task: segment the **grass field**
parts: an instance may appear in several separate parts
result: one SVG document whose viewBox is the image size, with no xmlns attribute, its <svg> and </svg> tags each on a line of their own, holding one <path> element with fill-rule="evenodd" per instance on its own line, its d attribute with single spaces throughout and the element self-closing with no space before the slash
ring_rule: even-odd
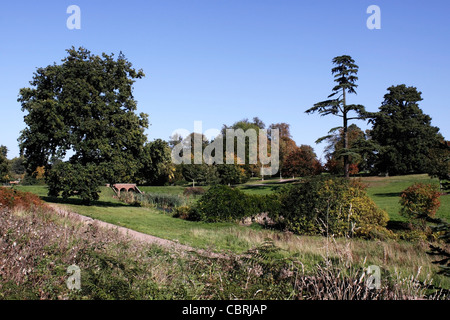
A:
<svg viewBox="0 0 450 320">
<path fill-rule="evenodd" d="M 430 178 L 427 174 L 421 175 L 411 175 L 392 177 L 370 177 L 360 178 L 362 182 L 369 186 L 367 190 L 369 195 L 381 209 L 386 210 L 388 213 L 391 221 L 405 221 L 405 218 L 399 215 L 400 206 L 399 201 L 401 192 L 414 183 L 420 182 L 423 183 L 439 185 L 439 180 Z M 441 205 L 436 214 L 437 217 L 444 218 L 450 222 L 450 195 L 440 196 Z"/>
<path fill-rule="evenodd" d="M 102 187 L 101 198 L 90 206 L 81 205 L 77 198 L 63 204 L 70 209 L 83 215 L 159 237 L 195 247 L 217 251 L 230 250 L 238 254 L 262 244 L 266 239 L 270 239 L 288 255 L 294 255 L 302 261 L 308 269 L 327 255 L 338 257 L 346 256 L 354 263 L 358 264 L 364 261 L 382 266 L 391 272 L 399 271 L 405 274 L 411 274 L 422 268 L 423 274 L 430 274 L 436 271 L 436 266 L 431 264 L 431 259 L 426 253 L 427 248 L 426 244 L 388 241 L 369 241 L 354 239 L 337 239 L 330 241 L 322 237 L 299 236 L 266 229 L 256 225 L 248 227 L 242 226 L 235 223 L 209 223 L 195 222 L 174 218 L 169 214 L 157 209 L 137 207 L 124 204 L 113 197 L 114 193 L 110 188 Z M 377 177 L 360 178 L 362 182 L 368 184 L 368 193 L 380 207 L 388 212 L 392 221 L 404 221 L 403 217 L 398 214 L 399 206 L 399 193 L 414 182 L 437 183 L 437 181 L 425 175 L 412 175 L 410 176 L 381 178 Z M 264 194 L 272 192 L 283 185 L 274 180 L 261 183 L 253 182 L 239 186 L 245 193 Z M 162 187 L 145 186 L 139 188 L 144 192 L 182 194 L 184 188 L 176 186 Z M 48 202 L 60 202 L 60 199 L 51 198 L 46 196 L 47 190 L 45 186 L 19 186 L 18 189 L 35 193 Z M 437 215 L 446 219 L 450 218 L 450 196 L 442 196 L 441 205 Z M 449 281 L 443 277 L 437 276 L 434 280 L 446 287 L 450 287 Z"/>
<path fill-rule="evenodd" d="M 399 201 L 401 192 L 409 186 L 416 182 L 430 183 L 438 185 L 438 180 L 430 178 L 427 174 L 421 175 L 412 175 L 392 177 L 373 177 L 353 178 L 359 180 L 368 186 L 367 192 L 379 207 L 388 213 L 391 221 L 406 221 L 406 219 L 399 214 L 400 206 Z M 117 217 L 123 214 L 130 223 L 133 221 L 126 212 L 136 210 L 139 212 L 145 210 L 142 208 L 134 208 L 123 204 L 113 197 L 113 191 L 103 186 L 99 201 L 95 202 L 93 206 L 80 206 L 77 199 L 72 199 L 70 205 L 75 209 L 83 211 L 83 214 L 92 215 L 101 215 L 106 219 L 108 215 L 113 215 L 113 211 L 119 211 Z M 275 178 L 263 181 L 254 179 L 245 184 L 238 186 L 242 191 L 251 194 L 268 194 L 277 190 L 286 184 Z M 186 187 L 178 186 L 140 186 L 140 191 L 151 193 L 161 193 L 182 195 Z M 52 202 L 57 202 L 57 199 L 47 197 L 47 190 L 46 186 L 17 186 L 18 189 L 31 192 L 37 194 L 45 200 Z M 441 205 L 437 212 L 436 216 L 450 221 L 450 195 L 440 197 Z M 152 209 L 144 209 L 147 210 L 156 211 Z M 203 187 L 205 190 L 209 187 Z"/>
</svg>

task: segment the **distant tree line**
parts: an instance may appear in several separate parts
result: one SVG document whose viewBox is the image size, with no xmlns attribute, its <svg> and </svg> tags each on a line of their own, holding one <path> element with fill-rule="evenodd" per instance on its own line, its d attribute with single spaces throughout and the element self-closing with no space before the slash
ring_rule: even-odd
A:
<svg viewBox="0 0 450 320">
<path fill-rule="evenodd" d="M 0 180 L 4 182 L 13 178 L 28 179 L 28 183 L 45 182 L 49 188 L 49 195 L 68 197 L 76 195 L 88 203 L 98 198 L 100 185 L 106 183 L 129 182 L 158 185 L 184 183 L 201 184 L 242 184 L 253 177 L 265 178 L 260 176 L 261 162 L 241 164 L 236 157 L 227 164 L 184 164 L 174 165 L 171 160 L 171 150 L 186 137 L 174 136 L 167 141 L 160 139 L 148 141 L 144 131 L 148 126 L 148 115 L 143 113 L 137 114 L 137 103 L 133 95 L 133 83 L 145 76 L 142 70 L 136 70 L 121 52 L 116 58 L 113 54 L 94 55 L 84 48 L 76 49 L 72 47 L 61 63 L 37 69 L 28 87 L 20 89 L 18 100 L 21 104 L 26 126 L 19 137 L 20 157 L 8 161 L 6 147 L 0 147 Z M 342 118 L 342 126 L 331 129 L 328 135 L 317 140 L 327 142 L 325 162 L 321 163 L 310 145 L 298 145 L 293 141 L 289 123 L 273 123 L 267 127 L 259 118 L 244 119 L 222 127 L 222 134 L 228 129 L 255 130 L 258 135 L 266 133 L 269 140 L 271 130 L 279 129 L 279 152 L 280 168 L 276 176 L 283 178 L 312 176 L 325 172 L 348 177 L 361 172 L 372 174 L 404 174 L 425 172 L 439 178 L 445 187 L 449 177 L 449 144 L 439 132 L 438 128 L 431 125 L 431 118 L 420 109 L 421 94 L 416 88 L 403 85 L 389 87 L 378 112 L 367 112 L 363 105 L 348 104 L 348 95 L 356 93 L 358 67 L 350 56 L 341 56 L 333 59 L 333 68 L 336 84 L 327 100 L 318 103 L 305 112 L 336 116 Z M 373 127 L 363 133 L 351 120 L 367 120 Z M 200 133 L 192 133 L 188 139 L 192 139 L 201 134 L 202 151 L 215 141 L 210 141 Z M 250 141 L 246 140 L 245 147 L 247 152 Z"/>
<path fill-rule="evenodd" d="M 344 55 L 333 59 L 332 63 L 336 66 L 332 69 L 337 84 L 328 98 L 336 97 L 317 103 L 305 113 L 312 113 L 317 112 L 323 116 L 330 115 L 341 117 L 343 121 L 343 126 L 332 128 L 327 136 L 320 138 L 316 142 L 327 141 L 325 171 L 336 174 L 342 174 L 347 177 L 358 172 L 365 172 L 369 174 L 399 175 L 417 173 L 427 173 L 440 179 L 442 189 L 448 188 L 448 180 L 450 180 L 450 142 L 445 140 L 438 128 L 431 125 L 431 117 L 421 110 L 418 103 L 422 100 L 421 93 L 417 88 L 403 84 L 389 87 L 378 112 L 369 112 L 361 105 L 346 105 L 346 95 L 355 93 L 358 67 L 350 56 Z M 364 132 L 354 124 L 349 124 L 349 120 L 366 120 L 373 127 Z"/>
</svg>

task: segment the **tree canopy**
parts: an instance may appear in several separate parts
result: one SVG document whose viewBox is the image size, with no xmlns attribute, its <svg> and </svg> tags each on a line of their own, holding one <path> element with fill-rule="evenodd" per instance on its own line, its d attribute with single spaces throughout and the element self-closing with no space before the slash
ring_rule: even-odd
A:
<svg viewBox="0 0 450 320">
<path fill-rule="evenodd" d="M 49 186 L 51 194 L 56 195 L 62 191 L 63 177 L 58 171 L 76 172 L 73 168 L 80 169 L 79 175 L 68 180 L 84 181 L 91 178 L 91 173 L 95 173 L 97 184 L 103 182 L 132 182 L 140 168 L 139 158 L 146 140 L 144 131 L 148 126 L 148 117 L 145 113 L 136 114 L 137 103 L 132 94 L 133 82 L 145 76 L 142 70 L 136 71 L 121 52 L 116 59 L 113 54 L 92 55 L 86 48 L 72 49 L 67 50 L 68 56 L 60 63 L 37 69 L 30 83 L 31 87 L 21 88 L 18 100 L 22 106 L 22 111 L 26 112 L 24 119 L 26 126 L 19 139 L 21 152 L 26 159 L 28 172 L 33 172 L 38 166 L 43 166 L 51 177 Z M 66 190 L 65 195 L 79 194 L 80 183 L 72 186 L 70 192 Z M 86 173 L 86 177 L 82 177 L 82 172 Z"/>
<path fill-rule="evenodd" d="M 432 150 L 440 143 L 443 138 L 439 133 L 439 128 L 435 127 L 431 125 L 431 117 L 423 112 L 419 107 L 418 102 L 422 100 L 421 93 L 414 87 L 408 87 L 404 84 L 400 85 L 388 87 L 388 92 L 385 96 L 379 111 L 371 115 L 369 122 L 374 124 L 370 134 L 372 139 L 378 146 L 378 152 L 375 166 L 381 172 L 392 174 L 424 173 L 432 165 L 430 155 Z"/>
<path fill-rule="evenodd" d="M 345 177 L 349 177 L 349 167 L 350 163 L 349 159 L 351 152 L 348 148 L 348 121 L 356 119 L 364 119 L 366 112 L 363 105 L 347 104 L 347 94 L 356 94 L 356 82 L 358 79 L 357 75 L 359 67 L 355 63 L 354 59 L 347 55 L 344 55 L 333 58 L 332 63 L 336 66 L 331 69 L 337 84 L 333 87 L 332 92 L 328 97 L 328 99 L 317 103 L 311 108 L 305 111 L 307 114 L 318 112 L 321 116 L 332 115 L 342 118 L 343 123 L 341 127 L 337 127 L 333 128 L 329 131 L 329 135 L 322 137 L 316 141 L 319 142 L 330 137 L 333 132 L 342 128 L 343 144 L 342 152 L 340 154 L 344 160 L 344 173 Z M 350 116 L 351 111 L 356 115 Z"/>
<path fill-rule="evenodd" d="M 7 158 L 7 154 L 8 150 L 6 146 L 0 145 L 0 183 L 2 182 L 6 182 L 8 179 L 9 168 L 9 164 Z"/>
</svg>

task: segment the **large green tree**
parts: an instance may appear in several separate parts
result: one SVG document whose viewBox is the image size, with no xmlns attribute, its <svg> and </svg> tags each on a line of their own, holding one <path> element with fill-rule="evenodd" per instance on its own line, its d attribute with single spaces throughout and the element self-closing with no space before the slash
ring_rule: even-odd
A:
<svg viewBox="0 0 450 320">
<path fill-rule="evenodd" d="M 427 172 L 427 169 L 432 165 L 430 156 L 432 151 L 440 142 L 442 137 L 439 133 L 439 128 L 435 127 L 431 125 L 431 117 L 423 112 L 417 103 L 422 100 L 421 93 L 414 87 L 408 87 L 403 84 L 389 87 L 378 112 L 372 114 L 369 122 L 373 124 L 373 128 L 370 133 L 372 140 L 378 144 L 376 167 L 380 172 L 384 172 L 388 174 L 403 174 Z"/>
<path fill-rule="evenodd" d="M 0 183 L 2 182 L 6 182 L 8 179 L 9 167 L 9 163 L 7 157 L 7 153 L 8 151 L 6 146 L 0 145 Z"/>
<path fill-rule="evenodd" d="M 141 161 L 142 167 L 140 171 L 140 180 L 143 184 L 152 185 L 163 185 L 168 182 L 172 178 L 175 168 L 171 160 L 171 150 L 168 143 L 161 139 L 157 139 L 146 144 L 141 155 Z"/>
<path fill-rule="evenodd" d="M 431 150 L 430 154 L 429 154 L 431 162 L 426 171 L 430 175 L 439 179 L 440 181 L 440 187 L 441 191 L 450 191 L 450 141 L 446 141 L 442 139 L 441 143 Z"/>
<path fill-rule="evenodd" d="M 49 184 L 50 194 L 57 195 L 63 191 L 62 183 L 70 185 L 69 181 L 86 181 L 95 177 L 95 184 L 133 181 L 141 166 L 139 160 L 146 138 L 144 131 L 148 126 L 148 116 L 143 113 L 136 115 L 137 103 L 132 94 L 134 80 L 144 77 L 142 70 L 136 71 L 121 52 L 116 59 L 113 54 L 92 55 L 86 48 L 76 49 L 72 47 L 61 63 L 37 69 L 30 83 L 31 87 L 21 88 L 18 100 L 22 106 L 22 111 L 26 112 L 24 119 L 26 126 L 19 139 L 21 151 L 27 162 L 27 170 L 32 173 L 38 166 L 45 166 Z M 80 194 L 79 188 L 82 183 L 74 183 L 70 190 L 64 189 L 64 195 Z M 84 195 L 86 202 L 93 199 L 91 195 L 96 193 L 96 188 L 92 187 Z M 68 177 L 67 173 L 72 173 L 74 177 Z M 59 164 L 53 168 L 54 163 Z"/>
<path fill-rule="evenodd" d="M 317 112 L 322 116 L 331 115 L 342 118 L 342 126 L 336 127 L 331 129 L 328 135 L 316 140 L 319 142 L 330 137 L 332 132 L 342 129 L 343 148 L 340 154 L 343 158 L 344 164 L 344 173 L 345 177 L 349 177 L 350 156 L 355 154 L 349 149 L 348 134 L 348 124 L 350 120 L 360 119 L 364 119 L 366 112 L 364 106 L 353 104 L 347 104 L 347 94 L 356 94 L 356 82 L 358 79 L 357 74 L 359 68 L 351 57 L 347 55 L 344 55 L 333 58 L 332 63 L 336 66 L 331 69 L 337 84 L 333 87 L 332 92 L 328 97 L 328 99 L 317 103 L 311 108 L 305 111 L 309 114 Z"/>
</svg>

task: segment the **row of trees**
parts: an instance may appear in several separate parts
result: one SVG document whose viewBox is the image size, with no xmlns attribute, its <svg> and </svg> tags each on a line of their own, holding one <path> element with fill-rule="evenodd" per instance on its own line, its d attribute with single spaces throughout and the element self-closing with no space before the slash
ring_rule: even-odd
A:
<svg viewBox="0 0 450 320">
<path fill-rule="evenodd" d="M 23 184 L 35 184 L 44 182 L 44 167 L 37 167 L 31 175 L 27 175 L 26 168 L 24 164 L 25 160 L 23 156 L 13 158 L 9 160 L 7 157 L 8 150 L 6 146 L 0 146 L 0 183 L 7 183 L 11 181 L 19 181 Z"/>
<path fill-rule="evenodd" d="M 333 173 L 342 173 L 346 177 L 361 170 L 376 174 L 382 173 L 395 175 L 425 172 L 437 177 L 442 181 L 449 180 L 450 176 L 450 144 L 439 132 L 439 128 L 431 126 L 431 117 L 422 112 L 418 104 L 422 99 L 421 93 L 414 87 L 403 84 L 389 87 L 378 112 L 368 112 L 363 105 L 347 104 L 347 98 L 349 94 L 356 94 L 358 67 L 350 56 L 346 55 L 333 58 L 334 69 L 332 68 L 336 84 L 327 100 L 319 102 L 305 112 L 309 114 L 318 112 L 321 116 L 332 115 L 342 118 L 342 126 L 331 129 L 328 135 L 317 140 L 317 142 L 328 141 L 328 145 L 326 149 L 326 169 Z M 349 124 L 349 120 L 367 120 L 373 127 L 365 132 L 354 124 Z"/>
<path fill-rule="evenodd" d="M 223 125 L 221 132 L 222 136 L 216 139 L 223 139 L 223 158 L 225 163 L 228 156 L 226 152 L 226 130 L 231 129 L 236 130 L 240 129 L 246 132 L 250 129 L 255 130 L 257 137 L 261 134 L 266 134 L 269 141 L 271 138 L 272 130 L 279 129 L 279 154 L 280 172 L 283 177 L 290 177 L 307 176 L 319 173 L 323 170 L 312 147 L 307 145 L 297 146 L 290 133 L 290 125 L 286 123 L 275 123 L 267 127 L 258 117 L 254 117 L 252 121 L 245 119 L 238 121 L 231 125 Z M 260 170 L 262 166 L 260 159 L 256 158 L 256 163 L 250 163 L 249 158 L 250 138 L 245 138 L 245 159 L 242 159 L 245 164 L 239 164 L 238 159 L 238 144 L 235 136 L 234 147 L 234 155 L 233 164 L 211 164 L 207 164 L 203 158 L 203 164 L 181 164 L 175 166 L 175 180 L 184 180 L 202 185 L 207 184 L 235 184 L 244 183 L 252 177 L 261 177 Z M 189 146 L 192 146 L 197 135 L 202 144 L 201 152 L 213 144 L 215 139 L 209 140 L 203 135 L 199 133 L 191 133 L 187 140 Z M 183 138 L 177 135 L 170 138 L 170 145 L 173 149 L 178 143 L 183 143 Z M 190 158 L 194 159 L 194 148 L 189 148 Z M 268 152 L 271 152 L 269 143 Z"/>
</svg>

